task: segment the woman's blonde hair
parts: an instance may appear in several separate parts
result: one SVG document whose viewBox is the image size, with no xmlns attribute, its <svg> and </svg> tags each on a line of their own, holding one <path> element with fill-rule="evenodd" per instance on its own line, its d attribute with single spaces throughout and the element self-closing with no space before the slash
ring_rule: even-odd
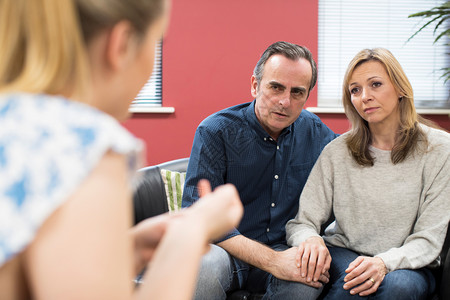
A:
<svg viewBox="0 0 450 300">
<path fill-rule="evenodd" d="M 87 43 L 99 32 L 112 26 L 122 20 L 127 20 L 132 24 L 137 36 L 142 35 L 146 32 L 148 25 L 160 15 L 163 9 L 163 0 L 31 0 L 0 0 L 0 61 L 0 92 L 23 92 L 57 94 L 64 92 L 74 95 L 82 93 L 85 89 L 90 76 L 86 49 Z"/>
<path fill-rule="evenodd" d="M 400 64 L 389 50 L 382 48 L 376 48 L 374 49 L 365 49 L 359 52 L 352 60 L 349 64 L 344 77 L 343 86 L 343 103 L 346 114 L 351 123 L 352 127 L 349 134 L 346 139 L 347 145 L 353 157 L 358 164 L 365 166 L 373 166 L 374 160 L 369 150 L 369 146 L 372 141 L 372 136 L 367 123 L 357 112 L 351 101 L 351 96 L 349 88 L 349 81 L 355 69 L 362 64 L 369 61 L 378 61 L 383 65 L 398 95 L 401 95 L 399 99 L 399 106 L 400 122 L 394 146 L 391 152 L 391 161 L 395 164 L 402 162 L 407 156 L 418 148 L 418 141 L 428 142 L 418 123 L 425 123 L 431 126 L 431 122 L 420 117 L 416 112 L 414 104 L 413 89 L 407 77 Z"/>
</svg>

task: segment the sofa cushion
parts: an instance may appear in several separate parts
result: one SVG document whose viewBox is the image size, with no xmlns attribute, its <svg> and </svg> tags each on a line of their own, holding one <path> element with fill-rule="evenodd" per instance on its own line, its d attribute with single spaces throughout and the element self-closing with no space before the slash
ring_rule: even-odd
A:
<svg viewBox="0 0 450 300">
<path fill-rule="evenodd" d="M 180 172 L 172 171 L 165 169 L 161 169 L 161 176 L 164 183 L 165 190 L 167 198 L 167 202 L 169 210 L 169 212 L 175 212 L 181 210 L 182 196 L 186 174 L 186 172 Z"/>
</svg>

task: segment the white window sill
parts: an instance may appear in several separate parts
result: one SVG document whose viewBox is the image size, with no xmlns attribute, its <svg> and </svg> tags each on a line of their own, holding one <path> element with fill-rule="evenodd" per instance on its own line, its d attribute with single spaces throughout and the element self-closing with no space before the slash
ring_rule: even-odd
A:
<svg viewBox="0 0 450 300">
<path fill-rule="evenodd" d="M 173 107 L 163 107 L 157 106 L 135 105 L 131 105 L 129 109 L 129 112 L 134 113 L 159 113 L 170 114 L 175 112 L 175 108 Z"/>
<path fill-rule="evenodd" d="M 308 107 L 305 109 L 313 113 L 323 113 L 325 114 L 330 113 L 328 114 L 344 113 L 344 108 L 342 107 Z M 450 109 L 433 109 L 417 108 L 416 110 L 418 114 L 433 115 L 448 115 L 450 118 Z"/>
</svg>

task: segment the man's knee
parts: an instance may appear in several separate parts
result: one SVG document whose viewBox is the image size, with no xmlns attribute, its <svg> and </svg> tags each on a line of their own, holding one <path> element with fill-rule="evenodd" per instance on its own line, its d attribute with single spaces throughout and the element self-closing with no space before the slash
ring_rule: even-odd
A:
<svg viewBox="0 0 450 300">
<path fill-rule="evenodd" d="M 203 256 L 201 262 L 200 272 L 200 276 L 208 278 L 204 279 L 207 280 L 210 278 L 221 278 L 229 275 L 231 269 L 230 260 L 229 254 L 222 248 L 215 245 L 211 245 L 210 251 Z"/>
<path fill-rule="evenodd" d="M 273 278 L 270 284 L 264 297 L 264 299 L 317 299 L 320 295 L 323 289 L 324 288 L 315 288 L 305 284 L 297 282 L 286 281 Z"/>
<path fill-rule="evenodd" d="M 209 252 L 203 256 L 200 268 L 195 296 L 195 299 L 225 299 L 226 295 L 226 291 L 229 287 L 231 274 L 232 270 L 228 253 L 220 247 L 211 244 L 211 248 Z"/>
</svg>

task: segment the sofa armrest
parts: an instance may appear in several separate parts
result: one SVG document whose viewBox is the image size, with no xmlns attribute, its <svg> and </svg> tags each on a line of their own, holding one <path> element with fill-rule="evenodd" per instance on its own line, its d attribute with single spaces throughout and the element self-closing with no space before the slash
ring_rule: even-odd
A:
<svg viewBox="0 0 450 300">
<path fill-rule="evenodd" d="M 168 212 L 168 207 L 166 199 L 166 195 L 163 182 L 161 176 L 159 166 L 150 166 L 137 171 L 141 173 L 138 183 L 135 189 L 133 197 L 134 215 L 134 222 L 136 224 L 145 219 L 151 217 Z"/>
<path fill-rule="evenodd" d="M 450 243 L 450 223 L 449 225 L 446 237 L 441 254 L 442 267 L 440 268 L 442 271 L 440 283 L 439 299 L 450 299 Z"/>
<path fill-rule="evenodd" d="M 450 299 L 450 251 L 448 251 L 447 254 L 446 258 L 444 262 L 442 275 L 440 291 L 440 299 Z"/>
<path fill-rule="evenodd" d="M 134 223 L 136 224 L 143 220 L 169 211 L 164 183 L 161 176 L 161 169 L 165 169 L 173 171 L 186 172 L 189 158 L 182 158 L 143 168 L 138 171 L 141 174 L 137 184 L 134 189 L 133 199 L 134 213 Z"/>
</svg>

